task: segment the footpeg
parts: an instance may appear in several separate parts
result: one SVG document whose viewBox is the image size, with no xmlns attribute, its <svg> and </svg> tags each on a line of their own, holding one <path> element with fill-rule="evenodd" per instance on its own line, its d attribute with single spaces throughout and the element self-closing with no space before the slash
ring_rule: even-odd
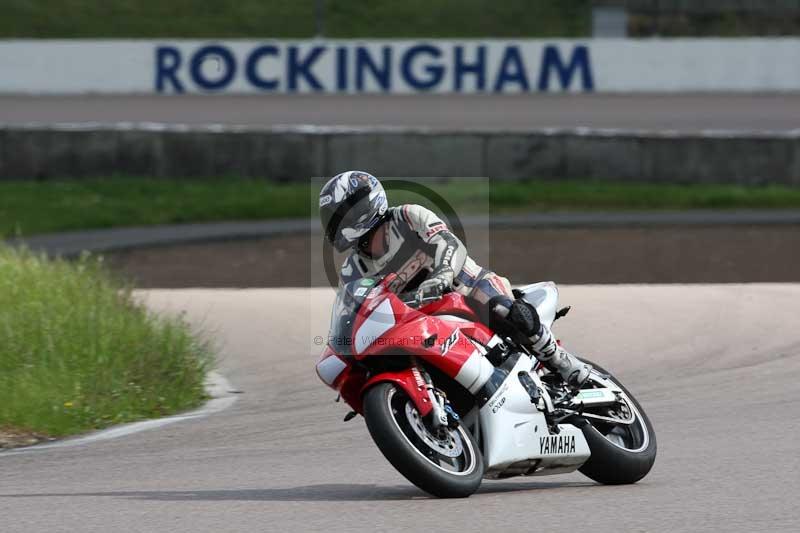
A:
<svg viewBox="0 0 800 533">
<path fill-rule="evenodd" d="M 559 319 L 564 317 L 568 314 L 571 309 L 571 306 L 567 306 L 557 311 L 553 320 L 553 322 L 554 322 Z"/>
</svg>

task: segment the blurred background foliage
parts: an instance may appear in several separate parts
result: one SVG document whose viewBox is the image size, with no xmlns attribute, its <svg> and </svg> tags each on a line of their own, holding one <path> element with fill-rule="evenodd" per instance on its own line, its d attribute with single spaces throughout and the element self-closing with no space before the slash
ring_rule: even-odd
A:
<svg viewBox="0 0 800 533">
<path fill-rule="evenodd" d="M 628 35 L 632 37 L 786 35 L 798 34 L 800 30 L 800 0 L 772 0 L 768 2 L 751 0 L 405 0 L 258 0 L 171 0 L 167 2 L 160 0 L 0 0 L 0 38 L 308 38 L 318 35 L 334 38 L 362 38 L 579 37 L 590 36 L 593 7 L 623 7 L 627 12 Z"/>
<path fill-rule="evenodd" d="M 432 0 L 373 0 L 369 2 L 358 0 L 230 0 L 210 2 L 203 0 L 12 0 L 3 0 L 0 37 L 99 38 L 147 37 L 226 38 L 309 38 L 322 31 L 326 37 L 360 38 L 377 37 L 486 37 L 573 36 L 587 35 L 589 31 L 590 4 L 589 0 Z"/>
</svg>

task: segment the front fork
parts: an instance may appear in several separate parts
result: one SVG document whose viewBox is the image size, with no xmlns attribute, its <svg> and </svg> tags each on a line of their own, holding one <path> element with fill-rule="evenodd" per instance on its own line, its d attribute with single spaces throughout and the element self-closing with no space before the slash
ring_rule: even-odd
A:
<svg viewBox="0 0 800 533">
<path fill-rule="evenodd" d="M 432 429 L 436 430 L 447 427 L 453 427 L 457 425 L 459 420 L 459 416 L 447 401 L 446 394 L 441 390 L 435 387 L 429 374 L 423 367 L 417 365 L 415 360 L 414 364 L 416 369 L 422 377 L 426 385 L 426 389 L 432 408 L 430 419 Z"/>
</svg>

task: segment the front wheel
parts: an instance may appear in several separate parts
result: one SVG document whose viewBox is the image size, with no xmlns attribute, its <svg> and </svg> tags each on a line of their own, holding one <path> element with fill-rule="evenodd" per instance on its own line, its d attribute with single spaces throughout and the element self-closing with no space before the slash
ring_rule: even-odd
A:
<svg viewBox="0 0 800 533">
<path fill-rule="evenodd" d="M 591 451 L 590 459 L 579 469 L 583 474 L 599 483 L 608 484 L 628 484 L 637 482 L 648 474 L 655 461 L 657 449 L 656 437 L 652 424 L 636 399 L 616 378 L 597 364 L 588 361 L 594 368 L 589 379 L 582 389 L 582 394 L 586 389 L 597 388 L 610 388 L 618 391 L 619 403 L 611 408 L 592 409 L 587 407 L 586 412 L 603 418 L 581 417 L 576 415 L 574 422 L 583 432 Z M 623 420 L 628 423 L 616 423 L 611 420 Z"/>
<path fill-rule="evenodd" d="M 480 486 L 484 472 L 483 457 L 471 434 L 461 426 L 454 428 L 441 428 L 435 433 L 430 430 L 420 416 L 418 410 L 405 392 L 393 383 L 383 382 L 372 387 L 364 394 L 363 409 L 367 427 L 374 441 L 385 457 L 402 475 L 422 490 L 439 497 L 466 497 L 474 493 Z"/>
</svg>

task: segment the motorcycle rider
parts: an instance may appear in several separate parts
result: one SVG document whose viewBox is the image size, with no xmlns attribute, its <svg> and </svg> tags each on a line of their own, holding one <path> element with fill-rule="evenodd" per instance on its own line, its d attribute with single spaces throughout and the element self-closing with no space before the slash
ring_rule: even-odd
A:
<svg viewBox="0 0 800 533">
<path fill-rule="evenodd" d="M 493 328 L 522 342 L 550 370 L 558 373 L 570 386 L 578 387 L 588 379 L 591 366 L 577 359 L 558 344 L 547 326 L 541 323 L 535 308 L 523 300 L 515 298 L 507 279 L 479 266 L 469 257 L 463 244 L 433 212 L 419 205 L 408 204 L 390 208 L 383 187 L 375 177 L 363 171 L 347 171 L 332 178 L 322 188 L 319 198 L 320 215 L 326 239 L 339 252 L 351 251 L 340 271 L 341 284 L 367 276 L 374 276 L 395 272 L 397 276 L 391 289 L 395 292 L 416 290 L 419 297 L 438 296 L 451 289 L 469 298 L 482 320 Z"/>
</svg>

